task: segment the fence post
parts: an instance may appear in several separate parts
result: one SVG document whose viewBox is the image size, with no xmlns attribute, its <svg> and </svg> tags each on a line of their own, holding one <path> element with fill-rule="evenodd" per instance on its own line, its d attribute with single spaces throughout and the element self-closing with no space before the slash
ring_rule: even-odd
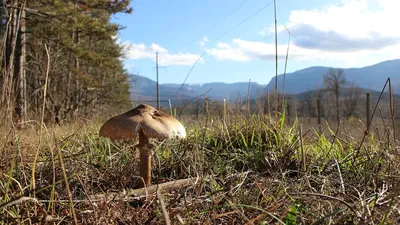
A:
<svg viewBox="0 0 400 225">
<path fill-rule="evenodd" d="M 227 103 L 225 97 L 223 100 L 223 116 L 224 124 L 226 122 L 227 108 Z"/>
<path fill-rule="evenodd" d="M 320 100 L 321 99 L 317 98 L 317 120 L 319 132 L 321 135 L 322 131 L 321 119 L 320 106 Z"/>
<path fill-rule="evenodd" d="M 286 117 L 287 124 L 290 124 L 291 120 L 290 121 L 291 117 L 290 119 L 291 115 L 291 111 L 290 113 L 291 108 L 289 103 L 286 99 L 286 105 L 287 119 Z M 285 101 L 284 99 L 283 101 Z"/>
<path fill-rule="evenodd" d="M 366 94 L 366 121 L 367 131 L 369 131 L 370 117 L 370 94 L 368 91 Z"/>
<path fill-rule="evenodd" d="M 397 115 L 396 108 L 396 95 L 393 94 L 392 101 L 392 122 L 393 130 L 393 134 L 394 144 L 396 141 L 396 128 L 395 130 L 396 126 L 395 122 L 396 120 L 396 113 Z"/>
<path fill-rule="evenodd" d="M 172 108 L 171 101 L 169 98 L 168 100 L 170 112 L 170 115 L 173 116 Z"/>
<path fill-rule="evenodd" d="M 205 107 L 205 111 L 207 118 L 209 115 L 209 100 L 207 96 L 205 99 L 204 105 Z"/>
</svg>

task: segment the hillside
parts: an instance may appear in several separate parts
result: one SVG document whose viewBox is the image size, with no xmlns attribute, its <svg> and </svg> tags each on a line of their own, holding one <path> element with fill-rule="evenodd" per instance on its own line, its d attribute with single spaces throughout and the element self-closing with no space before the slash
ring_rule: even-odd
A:
<svg viewBox="0 0 400 225">
<path fill-rule="evenodd" d="M 239 92 L 242 97 L 247 96 L 248 88 L 248 82 L 233 83 L 229 84 L 230 83 L 215 82 L 217 83 L 207 83 L 202 85 L 198 84 L 185 84 L 181 92 L 179 99 L 184 100 L 190 99 L 203 94 L 207 92 L 207 94 L 210 98 L 217 99 L 236 99 Z M 141 76 L 135 75 L 131 77 L 133 77 L 133 81 L 131 85 L 131 99 L 138 101 L 152 101 L 156 100 L 156 82 L 148 78 Z M 167 99 L 175 100 L 181 88 L 181 84 L 160 84 L 160 94 L 161 100 L 169 100 Z M 261 91 L 265 88 L 265 85 L 261 85 L 252 81 L 251 86 L 250 94 L 252 98 L 256 97 L 257 95 L 261 95 Z"/>
<path fill-rule="evenodd" d="M 357 86 L 377 91 L 381 90 L 387 78 L 390 77 L 392 82 L 393 89 L 395 93 L 400 93 L 400 59 L 381 62 L 377 64 L 360 68 L 355 68 L 343 69 L 346 80 L 350 82 L 354 81 Z M 317 66 L 315 67 L 311 67 L 290 73 L 286 75 L 285 93 L 296 94 L 323 87 L 323 77 L 328 71 L 329 67 L 321 67 Z M 279 90 L 282 91 L 283 78 L 282 74 L 278 76 Z M 273 89 L 275 80 L 272 78 L 268 85 Z"/>
<path fill-rule="evenodd" d="M 371 92 L 375 91 L 380 92 L 387 78 L 391 78 L 394 93 L 400 94 L 400 59 L 396 60 L 385 61 L 377 64 L 361 68 L 355 68 L 343 69 L 346 80 L 350 82 L 354 81 L 357 86 Z M 209 91 L 207 94 L 210 98 L 217 99 L 226 99 L 230 100 L 237 99 L 239 92 L 243 99 L 247 96 L 248 88 L 248 82 L 229 83 L 217 82 L 212 83 L 198 84 L 185 84 L 182 89 L 179 100 L 187 100 L 199 96 Z M 312 90 L 323 88 L 323 77 L 327 72 L 330 67 L 324 67 L 316 66 L 303 69 L 286 75 L 286 83 L 285 92 L 288 94 L 301 94 Z M 156 82 L 146 77 L 134 75 L 131 87 L 131 99 L 138 101 L 152 101 L 156 100 Z M 175 100 L 181 88 L 181 84 L 160 84 L 160 92 L 161 100 Z M 250 92 L 250 98 L 254 99 L 266 92 L 266 85 L 262 85 L 252 81 Z M 283 75 L 278 75 L 279 91 L 282 91 Z M 274 83 L 274 77 L 269 84 L 273 91 Z"/>
</svg>

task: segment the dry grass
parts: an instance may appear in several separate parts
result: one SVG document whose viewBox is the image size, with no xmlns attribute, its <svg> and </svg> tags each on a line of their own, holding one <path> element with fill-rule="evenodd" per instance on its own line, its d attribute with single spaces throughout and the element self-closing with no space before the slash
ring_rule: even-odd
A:
<svg viewBox="0 0 400 225">
<path fill-rule="evenodd" d="M 38 144 L 38 126 L 33 126 L 21 131 L 2 129 L 0 145 L 0 224 L 37 223 L 73 224 L 73 220 L 57 151 L 61 150 L 75 211 L 80 224 L 163 224 L 168 216 L 173 224 L 378 224 L 397 223 L 400 215 L 398 208 L 399 202 L 400 156 L 397 150 L 398 144 L 393 142 L 390 132 L 386 135 L 369 134 L 361 149 L 359 134 L 353 135 L 345 126 L 355 128 L 346 123 L 338 132 L 326 126 L 324 135 L 320 135 L 307 124 L 303 124 L 303 146 L 297 123 L 286 125 L 284 119 L 277 124 L 268 117 L 254 116 L 246 121 L 244 117 L 229 115 L 225 121 L 212 116 L 194 120 L 189 117 L 183 119 L 189 135 L 185 141 L 156 142 L 158 146 L 153 155 L 153 184 L 191 177 L 201 177 L 200 182 L 187 188 L 145 196 L 133 196 L 111 200 L 95 198 L 101 194 L 112 192 L 122 193 L 127 190 L 136 188 L 139 181 L 137 168 L 138 154 L 132 150 L 134 143 L 116 143 L 97 136 L 102 119 L 77 122 L 60 126 L 45 128 L 35 175 L 36 190 L 30 191 L 33 156 Z M 162 198 L 164 207 L 159 203 Z"/>
</svg>

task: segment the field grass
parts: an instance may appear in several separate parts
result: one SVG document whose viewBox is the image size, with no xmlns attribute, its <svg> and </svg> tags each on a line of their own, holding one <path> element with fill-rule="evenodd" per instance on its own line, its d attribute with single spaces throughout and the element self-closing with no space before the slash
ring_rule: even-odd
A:
<svg viewBox="0 0 400 225">
<path fill-rule="evenodd" d="M 140 181 L 138 174 L 138 152 L 133 149 L 135 142 L 114 142 L 98 136 L 98 130 L 104 120 L 78 121 L 66 125 L 44 128 L 40 139 L 39 127 L 35 125 L 23 130 L 1 128 L 0 153 L 0 224 L 74 224 L 74 214 L 79 224 L 164 224 L 170 222 L 174 224 L 400 224 L 399 198 L 400 162 L 399 145 L 393 139 L 393 130 L 388 126 L 379 136 L 372 130 L 362 143 L 364 127 L 358 122 L 343 121 L 342 126 L 330 128 L 324 124 L 322 135 L 303 119 L 288 122 L 283 118 L 277 122 L 266 116 L 254 116 L 231 115 L 224 119 L 210 116 L 199 119 L 182 118 L 189 136 L 184 140 L 153 141 L 158 145 L 153 152 L 152 184 L 157 184 L 185 178 L 196 178 L 197 182 L 185 188 L 146 195 L 120 197 L 129 190 L 135 189 Z M 32 174 L 35 151 L 39 149 L 34 178 Z M 101 197 L 110 193 L 120 193 L 119 198 L 109 199 Z"/>
</svg>

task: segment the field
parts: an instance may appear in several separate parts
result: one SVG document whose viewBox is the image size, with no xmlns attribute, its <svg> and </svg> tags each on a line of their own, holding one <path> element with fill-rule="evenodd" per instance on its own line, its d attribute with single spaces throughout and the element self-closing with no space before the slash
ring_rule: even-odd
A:
<svg viewBox="0 0 400 225">
<path fill-rule="evenodd" d="M 321 42 L 322 49 L 297 45 L 296 34 L 301 29 L 294 29 L 294 42 L 288 29 L 279 18 L 280 27 L 284 26 L 289 36 L 281 90 L 278 84 L 278 72 L 282 70 L 278 45 L 286 46 L 286 40 L 278 31 L 276 1 L 271 1 L 228 30 L 218 28 L 214 31 L 226 31 L 209 42 L 207 36 L 189 40 L 193 33 L 208 34 L 199 25 L 181 26 L 196 16 L 188 11 L 190 5 L 197 11 L 203 9 L 209 22 L 213 22 L 209 8 L 187 3 L 182 11 L 173 4 L 166 4 L 162 7 L 142 7 L 144 0 L 137 9 L 150 9 L 151 13 L 144 11 L 137 15 L 165 15 L 172 12 L 172 19 L 154 20 L 162 27 L 169 27 L 168 32 L 151 25 L 144 26 L 163 33 L 152 33 L 139 29 L 137 25 L 151 24 L 152 19 L 129 18 L 127 24 L 134 29 L 135 42 L 121 34 L 126 25 L 113 16 L 134 12 L 130 0 L 63 1 L 45 1 L 5 0 L 0 2 L 0 34 L 1 38 L 0 85 L 0 224 L 262 224 L 400 224 L 400 170 L 399 135 L 397 81 L 391 82 L 398 72 L 392 63 L 369 68 L 374 81 L 368 79 L 364 69 L 357 80 L 349 79 L 342 68 L 328 68 L 314 81 L 315 70 L 306 76 L 304 68 L 294 84 L 295 89 L 300 83 L 315 84 L 312 89 L 307 85 L 293 93 L 285 88 L 287 63 L 292 57 L 288 49 L 296 49 L 294 60 L 301 59 L 304 66 L 322 60 L 335 65 L 353 63 L 352 53 L 356 53 L 358 64 L 368 55 L 383 57 L 388 53 L 377 51 L 389 49 L 392 45 L 372 46 L 360 37 L 379 27 L 369 27 L 363 34 L 352 37 L 324 28 L 323 32 L 307 32 L 318 27 L 290 21 L 287 27 L 299 26 L 312 36 L 298 36 L 309 44 L 320 34 L 340 34 Z M 107 119 L 133 106 L 132 99 L 153 100 L 170 97 L 166 112 L 172 114 L 184 124 L 187 134 L 186 139 L 152 140 L 151 185 L 141 188 L 146 180 L 139 168 L 139 161 L 144 158 L 135 147 L 139 140 L 113 141 L 99 135 L 100 128 Z M 273 68 L 240 64 L 242 72 L 224 63 L 207 63 L 208 71 L 201 70 L 201 87 L 210 75 L 227 82 L 234 81 L 223 77 L 249 78 L 246 94 L 222 88 L 220 97 L 207 96 L 211 89 L 195 92 L 188 86 L 186 95 L 183 88 L 196 64 L 215 51 L 224 51 L 214 55 L 219 62 L 219 56 L 226 55 L 228 60 L 246 61 L 275 59 L 275 86 L 251 86 L 255 67 L 262 81 L 271 78 Z M 274 5 L 275 52 L 270 37 L 253 42 L 239 36 L 231 44 L 217 41 L 270 6 Z M 171 89 L 159 88 L 158 69 L 168 65 L 191 66 L 170 72 L 177 79 L 190 68 L 182 84 L 165 76 Z M 146 78 L 139 83 L 139 69 L 147 76 L 153 64 L 130 62 L 137 59 L 155 60 L 157 83 Z M 388 76 L 381 92 L 371 88 L 372 84 L 358 87 L 355 81 L 373 82 Z M 354 15 L 346 7 L 340 21 L 354 20 Z M 368 11 L 365 3 L 345 2 L 343 7 L 348 4 L 363 6 L 355 16 Z M 141 148 L 149 144 L 142 126 L 140 140 Z M 160 112 L 139 118 L 154 118 L 166 116 Z M 170 49 L 169 39 L 184 49 Z M 205 50 L 196 61 L 197 56 L 198 44 Z M 228 14 L 221 22 L 248 1 L 243 2 Z M 385 38 L 378 29 L 374 38 Z M 241 32 L 251 34 L 251 25 Z M 213 3 L 214 12 L 223 13 Z M 337 11 L 338 7 L 329 6 L 329 11 Z M 310 55 L 321 51 L 317 59 Z M 380 21 L 374 24 L 390 24 Z M 359 18 L 354 21 L 369 21 Z M 214 68 L 209 65 L 226 67 Z"/>
<path fill-rule="evenodd" d="M 1 128 L 0 165 L 0 224 L 72 224 L 75 220 L 80 224 L 321 224 L 399 224 L 399 202 L 400 157 L 391 125 L 383 129 L 384 135 L 376 135 L 373 129 L 364 135 L 365 125 L 357 121 L 342 121 L 341 125 L 332 129 L 326 124 L 322 125 L 323 135 L 305 118 L 287 121 L 283 115 L 278 122 L 266 115 L 248 115 L 234 114 L 221 118 L 210 113 L 198 119 L 187 116 L 181 118 L 189 136 L 184 140 L 152 141 L 158 146 L 153 152 L 152 185 L 193 177 L 184 188 L 144 192 L 132 191 L 138 187 L 138 152 L 133 150 L 134 142 L 114 142 L 98 136 L 98 130 L 106 118 L 95 118 L 52 127 L 41 127 L 35 124 L 23 130 Z M 34 164 L 36 152 L 38 160 Z"/>
</svg>

